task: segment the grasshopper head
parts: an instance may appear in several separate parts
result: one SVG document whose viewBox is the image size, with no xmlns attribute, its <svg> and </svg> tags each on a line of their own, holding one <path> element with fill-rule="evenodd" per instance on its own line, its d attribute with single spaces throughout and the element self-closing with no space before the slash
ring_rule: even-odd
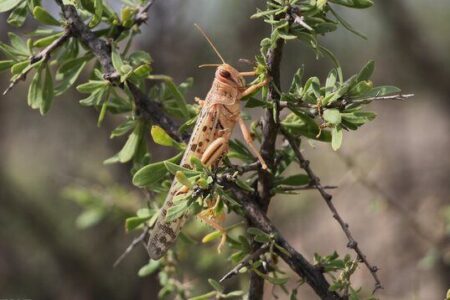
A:
<svg viewBox="0 0 450 300">
<path fill-rule="evenodd" d="M 221 82 L 236 88 L 241 89 L 245 87 L 245 81 L 244 79 L 237 70 L 230 65 L 226 64 L 223 64 L 218 66 L 215 75 L 216 79 L 217 79 Z"/>
</svg>

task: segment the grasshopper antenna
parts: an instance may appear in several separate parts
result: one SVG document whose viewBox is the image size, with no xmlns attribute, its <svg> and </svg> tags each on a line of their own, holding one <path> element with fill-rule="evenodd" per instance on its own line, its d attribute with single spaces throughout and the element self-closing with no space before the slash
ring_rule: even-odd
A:
<svg viewBox="0 0 450 300">
<path fill-rule="evenodd" d="M 198 68 L 211 67 L 217 67 L 222 65 L 220 64 L 203 64 L 198 66 L 200 67 Z"/>
<path fill-rule="evenodd" d="M 208 42 L 218 56 L 224 65 L 225 64 L 226 64 L 225 60 L 223 58 L 220 53 L 212 42 L 208 36 L 204 31 L 198 24 L 194 23 L 194 26 L 198 29 Z M 212 65 L 208 65 L 209 67 L 210 66 Z M 207 66 L 207 65 L 203 65 L 206 66 Z"/>
</svg>

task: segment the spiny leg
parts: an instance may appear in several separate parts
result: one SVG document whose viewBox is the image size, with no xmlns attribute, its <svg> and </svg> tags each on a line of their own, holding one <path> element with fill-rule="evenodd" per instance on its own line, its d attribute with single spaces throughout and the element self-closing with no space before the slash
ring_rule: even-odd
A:
<svg viewBox="0 0 450 300">
<path fill-rule="evenodd" d="M 226 241 L 227 232 L 226 229 L 212 219 L 211 219 L 202 212 L 197 215 L 198 218 L 221 233 L 221 240 L 217 248 L 218 252 L 220 253 L 222 248 Z M 209 211 L 204 211 L 207 212 Z"/>
<path fill-rule="evenodd" d="M 247 88 L 247 89 L 242 92 L 241 97 L 245 97 L 253 93 L 262 87 L 268 84 L 270 80 L 266 78 L 265 80 L 257 84 L 252 85 Z"/>
<path fill-rule="evenodd" d="M 250 71 L 246 72 L 240 72 L 239 74 L 244 77 L 256 76 L 257 74 L 257 72 L 255 71 Z"/>
<path fill-rule="evenodd" d="M 201 158 L 201 162 L 206 166 L 210 166 L 216 163 L 220 158 L 223 154 L 225 150 L 228 145 L 228 138 L 222 136 L 213 141 L 206 149 L 203 154 Z M 224 244 L 226 240 L 226 230 L 219 224 L 210 218 L 212 213 L 216 206 L 211 207 L 197 215 L 200 219 L 215 229 L 221 232 L 222 236 L 221 241 L 219 244 L 218 249 L 219 253 Z M 229 132 L 224 132 L 223 135 L 229 135 Z M 216 204 L 217 204 L 219 200 L 216 200 Z"/>
<path fill-rule="evenodd" d="M 239 122 L 240 128 L 242 132 L 244 139 L 249 146 L 252 151 L 257 157 L 260 162 L 263 169 L 266 170 L 268 169 L 267 165 L 259 152 L 256 148 L 253 142 L 253 140 L 250 133 L 248 128 L 245 123 L 241 116 L 240 118 L 239 116 Z"/>
</svg>

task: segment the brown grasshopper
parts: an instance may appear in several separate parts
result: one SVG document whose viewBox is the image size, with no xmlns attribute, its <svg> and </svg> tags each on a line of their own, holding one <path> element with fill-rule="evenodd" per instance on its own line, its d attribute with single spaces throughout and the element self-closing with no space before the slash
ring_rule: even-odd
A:
<svg viewBox="0 0 450 300">
<path fill-rule="evenodd" d="M 208 37 L 199 26 L 195 24 L 221 60 L 221 64 L 203 66 L 217 66 L 212 86 L 205 100 L 196 99 L 202 107 L 180 165 L 186 168 L 192 168 L 190 161 L 192 156 L 197 157 L 206 166 L 216 166 L 228 151 L 228 145 L 234 126 L 239 123 L 243 136 L 252 151 L 257 157 L 263 169 L 267 169 L 267 165 L 254 145 L 249 130 L 240 115 L 240 99 L 252 93 L 268 83 L 268 80 L 246 87 L 244 77 L 257 75 L 255 71 L 249 72 L 240 72 L 225 62 L 221 55 Z M 188 192 L 189 188 L 179 183 L 174 179 L 164 204 L 160 212 L 154 227 L 151 232 L 147 247 L 151 259 L 160 259 L 174 243 L 187 218 L 187 214 L 171 221 L 166 221 L 167 210 L 174 205 L 174 198 Z M 226 236 L 222 227 L 206 215 L 201 213 L 198 216 L 209 225 L 222 232 L 222 244 Z"/>
</svg>

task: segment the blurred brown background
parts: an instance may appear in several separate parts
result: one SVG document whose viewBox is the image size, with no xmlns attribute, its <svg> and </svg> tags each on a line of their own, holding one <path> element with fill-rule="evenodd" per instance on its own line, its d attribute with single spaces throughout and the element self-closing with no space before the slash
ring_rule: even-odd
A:
<svg viewBox="0 0 450 300">
<path fill-rule="evenodd" d="M 377 102 L 369 107 L 379 115 L 376 120 L 357 131 L 345 134 L 343 148 L 335 154 L 328 145 L 304 143 L 306 152 L 323 183 L 340 185 L 334 193 L 336 205 L 370 260 L 381 269 L 379 273 L 385 289 L 377 295 L 382 299 L 442 299 L 450 285 L 449 229 L 445 222 L 445 212 L 450 206 L 449 114 L 450 110 L 450 2 L 446 0 L 378 0 L 370 10 L 339 10 L 353 26 L 370 38 L 366 41 L 342 29 L 321 40 L 339 59 L 346 75 L 354 74 L 370 59 L 376 60 L 375 85 L 393 84 L 416 96 L 407 102 Z M 65 197 L 63 189 L 74 184 L 98 187 L 99 197 L 118 197 L 117 192 L 103 190 L 105 185 L 117 184 L 117 189 L 131 190 L 130 200 L 121 198 L 126 209 L 144 206 L 145 196 L 131 185 L 127 166 L 106 166 L 101 163 L 120 149 L 124 140 L 109 140 L 109 133 L 120 118 L 109 118 L 99 130 L 96 126 L 97 112 L 77 105 L 82 96 L 72 91 L 57 99 L 46 118 L 26 105 L 26 83 L 21 83 L 6 97 L 0 96 L 0 298 L 61 299 L 153 299 L 158 287 L 156 278 L 138 278 L 136 272 L 147 260 L 143 249 L 138 248 L 116 269 L 112 269 L 113 262 L 134 237 L 123 232 L 123 216 L 112 205 L 106 217 L 94 227 L 85 230 L 77 229 L 75 222 L 82 208 Z M 206 95 L 213 74 L 211 70 L 197 68 L 198 64 L 218 62 L 216 57 L 192 24 L 198 23 L 207 30 L 229 63 L 245 70 L 249 66 L 237 63 L 239 58 L 252 58 L 259 52 L 259 42 L 270 30 L 262 21 L 248 19 L 257 7 L 264 7 L 264 1 L 159 0 L 151 9 L 149 21 L 133 47 L 148 51 L 153 56 L 155 73 L 169 74 L 178 82 L 194 76 L 194 85 L 189 98 Z M 325 256 L 335 249 L 341 254 L 346 254 L 346 239 L 317 193 L 311 191 L 296 197 L 279 197 L 272 202 L 269 215 L 296 248 L 311 259 L 315 251 Z M 308 75 L 317 75 L 323 79 L 333 64 L 326 58 L 315 60 L 313 53 L 297 41 L 286 46 L 282 69 L 285 88 L 296 68 L 304 64 Z M 354 284 L 368 290 L 372 288 L 371 277 L 362 266 L 354 278 Z M 191 263 L 188 268 L 193 285 L 206 280 L 200 264 Z M 5 13 L 0 18 L 0 40 L 7 41 L 7 31 L 16 30 L 7 25 Z M 317 299 L 306 285 L 301 291 L 302 299 Z M 4 72 L 0 74 L 1 91 L 8 85 L 9 74 Z M 226 271 L 224 262 L 211 273 L 218 276 Z M 28 20 L 21 33 L 32 30 L 36 24 Z M 268 287 L 267 299 L 273 298 Z M 120 3 L 109 2 L 120 9 Z"/>
</svg>

